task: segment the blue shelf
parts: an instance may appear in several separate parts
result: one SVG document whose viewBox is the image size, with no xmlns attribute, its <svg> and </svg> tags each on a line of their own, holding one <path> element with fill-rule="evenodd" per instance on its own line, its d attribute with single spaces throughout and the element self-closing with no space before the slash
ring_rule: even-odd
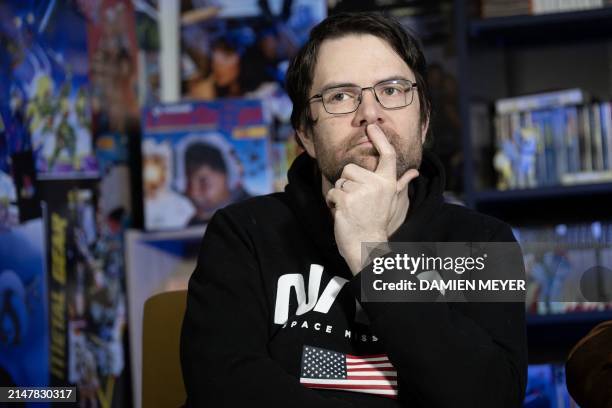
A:
<svg viewBox="0 0 612 408">
<path fill-rule="evenodd" d="M 529 346 L 528 348 L 529 360 L 532 364 L 544 363 L 552 361 L 565 361 L 569 352 L 579 340 L 585 336 L 596 326 L 600 323 L 612 319 L 612 311 L 608 310 L 606 311 L 592 312 L 575 312 L 564 314 L 542 315 L 527 315 L 527 335 Z"/>
<path fill-rule="evenodd" d="M 597 9 L 536 15 L 523 15 L 472 20 L 469 24 L 468 34 L 473 39 L 477 39 L 498 44 L 517 45 L 540 43 L 558 43 L 562 41 L 577 41 L 596 38 L 606 39 L 612 36 L 612 6 Z"/>
<path fill-rule="evenodd" d="M 586 184 L 567 186 L 551 186 L 528 189 L 507 190 L 503 191 L 495 190 L 488 190 L 474 193 L 474 203 L 479 204 L 532 200 L 542 200 L 571 198 L 594 195 L 612 195 L 612 183 L 601 183 L 597 184 Z"/>
<path fill-rule="evenodd" d="M 588 10 L 564 12 L 534 15 L 524 15 L 490 18 L 474 20 L 469 24 L 469 33 L 473 37 L 492 32 L 509 29 L 531 28 L 533 27 L 544 28 L 544 26 L 563 26 L 567 29 L 567 24 L 579 24 L 586 23 L 590 24 L 597 23 L 609 23 L 612 18 L 612 7 L 605 7 L 596 9 Z"/>
<path fill-rule="evenodd" d="M 539 315 L 527 315 L 527 326 L 545 326 L 550 325 L 550 326 L 583 324 L 596 325 L 601 322 L 612 320 L 612 310 L 608 310 L 604 311 L 582 312 L 574 312 L 561 314 Z"/>
</svg>

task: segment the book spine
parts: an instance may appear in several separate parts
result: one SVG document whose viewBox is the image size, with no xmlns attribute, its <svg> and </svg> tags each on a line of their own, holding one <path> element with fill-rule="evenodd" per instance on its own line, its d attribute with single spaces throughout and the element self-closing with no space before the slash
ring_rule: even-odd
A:
<svg viewBox="0 0 612 408">
<path fill-rule="evenodd" d="M 565 142 L 567 151 L 568 163 L 568 173 L 574 173 L 580 171 L 580 154 L 578 128 L 578 112 L 576 107 L 568 107 L 564 109 L 565 118 L 564 122 Z"/>
<path fill-rule="evenodd" d="M 564 129 L 564 108 L 557 108 L 552 111 L 552 129 L 555 160 L 555 178 L 554 182 L 558 184 L 563 174 L 568 173 L 568 158 L 565 150 L 564 139 L 565 134 Z"/>
<path fill-rule="evenodd" d="M 519 142 L 520 136 L 521 120 L 520 113 L 516 112 L 509 115 L 509 140 L 513 147 L 511 160 L 512 164 L 512 181 L 509 188 L 524 188 L 520 168 L 520 146 Z"/>
<path fill-rule="evenodd" d="M 612 112 L 610 111 L 611 103 L 609 102 L 605 102 L 600 105 L 600 115 L 602 134 L 602 149 L 604 153 L 604 170 L 612 170 Z"/>
<path fill-rule="evenodd" d="M 579 110 L 579 115 L 580 119 L 579 128 L 581 144 L 581 171 L 593 171 L 592 159 L 591 136 L 590 126 L 589 111 L 588 106 L 581 106 Z"/>
<path fill-rule="evenodd" d="M 541 111 L 537 111 L 532 113 L 533 126 L 535 131 L 536 143 L 535 165 L 536 181 L 537 186 L 545 185 L 547 178 L 546 164 L 545 149 L 544 126 L 545 128 L 544 118 Z"/>
<path fill-rule="evenodd" d="M 594 104 L 590 106 L 590 118 L 591 130 L 593 154 L 593 166 L 594 170 L 599 171 L 604 170 L 604 162 L 603 147 L 601 130 L 600 109 L 600 104 Z"/>
<path fill-rule="evenodd" d="M 546 162 L 546 185 L 553 185 L 556 181 L 556 158 L 552 112 L 548 110 L 544 112 L 545 121 L 544 132 L 545 160 Z"/>
</svg>

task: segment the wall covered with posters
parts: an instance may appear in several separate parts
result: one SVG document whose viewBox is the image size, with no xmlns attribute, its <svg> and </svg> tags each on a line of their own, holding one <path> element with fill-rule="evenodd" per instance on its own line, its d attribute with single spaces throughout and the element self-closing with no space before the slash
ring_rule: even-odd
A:
<svg viewBox="0 0 612 408">
<path fill-rule="evenodd" d="M 123 231 L 129 225 L 131 212 L 128 127 L 139 120 L 137 68 L 136 20 L 131 0 L 68 1 L 14 1 L 0 3 L 0 200 L 1 301 L 9 306 L 2 313 L 3 340 L 0 351 L 0 372 L 14 385 L 77 385 L 81 402 L 87 405 L 105 407 L 129 405 L 129 376 L 126 354 L 126 309 Z M 33 357 L 15 359 L 19 354 Z"/>
<path fill-rule="evenodd" d="M 270 132 L 275 190 L 282 190 L 286 182 L 286 169 L 300 151 L 293 138 L 293 131 L 290 125 L 292 106 L 283 86 L 289 61 L 306 41 L 311 28 L 327 16 L 327 3 L 323 0 L 312 1 L 308 0 L 233 1 L 225 0 L 213 1 L 190 0 L 182 2 L 181 49 L 181 86 L 183 97 L 188 99 L 207 100 L 223 97 L 239 97 L 261 99 L 265 118 L 270 124 Z"/>
<path fill-rule="evenodd" d="M 291 104 L 282 86 L 288 61 L 305 41 L 311 28 L 326 16 L 326 1 L 215 1 L 212 7 L 208 1 L 181 1 L 180 62 L 182 101 L 172 104 L 159 103 L 161 44 L 156 0 L 10 0 L 0 2 L 0 374 L 2 385 L 76 385 L 82 406 L 116 407 L 133 405 L 131 377 L 130 352 L 127 343 L 130 315 L 139 316 L 140 311 L 128 306 L 125 232 L 130 228 L 143 228 L 138 238 L 146 243 L 159 234 L 171 234 L 177 241 L 200 234 L 216 209 L 235 201 L 285 188 L 287 167 L 298 153 L 289 122 Z M 183 288 L 193 261 L 193 255 L 183 262 L 173 288 Z M 135 272 L 147 271 L 137 256 L 127 253 L 134 279 L 151 279 Z M 151 293 L 142 291 L 137 306 Z"/>
</svg>

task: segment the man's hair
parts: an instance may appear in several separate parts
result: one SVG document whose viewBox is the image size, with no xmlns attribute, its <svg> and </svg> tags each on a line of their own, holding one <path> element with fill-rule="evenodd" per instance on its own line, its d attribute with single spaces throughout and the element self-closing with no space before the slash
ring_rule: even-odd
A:
<svg viewBox="0 0 612 408">
<path fill-rule="evenodd" d="M 375 13 L 344 12 L 330 16 L 312 29 L 308 40 L 292 60 L 288 68 L 286 79 L 286 88 L 293 105 L 291 117 L 291 124 L 295 130 L 311 131 L 314 123 L 310 114 L 309 93 L 312 85 L 319 48 L 325 40 L 340 38 L 352 34 L 362 35 L 367 34 L 375 36 L 387 42 L 412 70 L 415 75 L 420 106 L 420 119 L 422 124 L 430 117 L 431 105 L 430 94 L 426 79 L 426 62 L 421 45 L 416 37 L 407 32 L 397 20 Z M 302 146 L 300 139 L 296 136 L 297 143 Z"/>
<path fill-rule="evenodd" d="M 203 166 L 208 166 L 212 169 L 222 173 L 227 173 L 227 167 L 220 150 L 213 146 L 203 143 L 196 142 L 190 145 L 185 152 L 185 167 L 186 177 L 189 178 L 193 172 Z"/>
</svg>

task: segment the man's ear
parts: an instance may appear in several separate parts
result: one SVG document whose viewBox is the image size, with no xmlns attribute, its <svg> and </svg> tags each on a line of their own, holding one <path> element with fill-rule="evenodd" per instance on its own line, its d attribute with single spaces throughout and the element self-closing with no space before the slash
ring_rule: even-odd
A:
<svg viewBox="0 0 612 408">
<path fill-rule="evenodd" d="M 296 131 L 296 133 L 300 140 L 302 145 L 310 157 L 316 158 L 316 151 L 314 147 L 313 132 L 305 129 L 303 127 Z"/>
<path fill-rule="evenodd" d="M 428 115 L 421 125 L 421 139 L 422 144 L 424 144 L 426 140 L 427 133 L 429 126 L 430 119 L 430 115 Z"/>
</svg>

